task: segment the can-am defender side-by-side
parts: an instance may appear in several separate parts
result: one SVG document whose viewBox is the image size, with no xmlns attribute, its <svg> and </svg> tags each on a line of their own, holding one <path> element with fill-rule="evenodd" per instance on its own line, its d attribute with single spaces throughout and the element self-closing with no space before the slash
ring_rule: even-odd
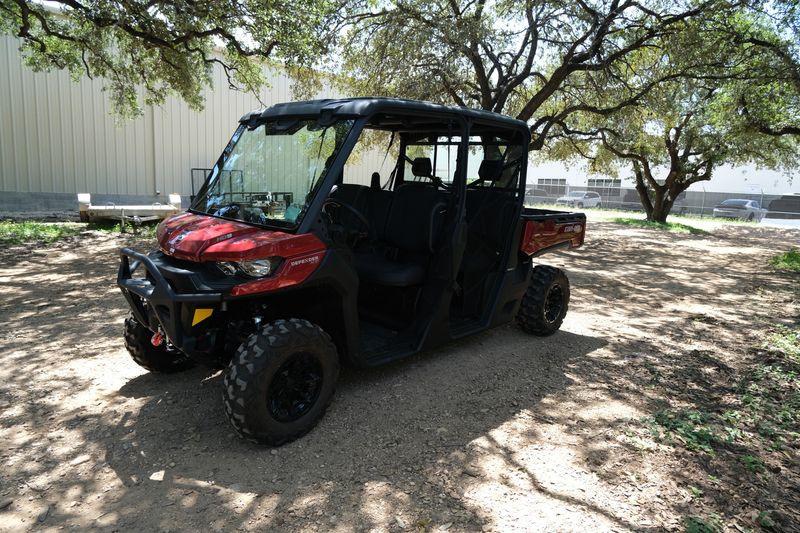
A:
<svg viewBox="0 0 800 533">
<path fill-rule="evenodd" d="M 488 112 L 394 99 L 367 98 L 286 103 L 245 115 L 188 211 L 163 221 L 156 232 L 160 249 L 147 255 L 123 248 L 117 282 L 132 309 L 124 327 L 125 345 L 136 362 L 150 371 L 179 371 L 198 363 L 224 369 L 223 398 L 228 417 L 242 438 L 278 446 L 310 431 L 332 399 L 341 363 L 374 367 L 516 319 L 522 330 L 539 336 L 555 333 L 567 313 L 570 288 L 564 271 L 532 262 L 532 258 L 549 251 L 582 246 L 585 229 L 584 214 L 524 208 L 529 131 L 526 123 Z"/>
</svg>

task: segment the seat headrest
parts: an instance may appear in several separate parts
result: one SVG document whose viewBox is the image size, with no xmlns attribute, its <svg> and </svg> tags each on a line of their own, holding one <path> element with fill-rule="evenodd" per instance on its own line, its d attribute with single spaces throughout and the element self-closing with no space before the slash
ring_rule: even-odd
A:
<svg viewBox="0 0 800 533">
<path fill-rule="evenodd" d="M 370 188 L 377 190 L 381 189 L 380 178 L 380 174 L 377 172 L 373 172 L 371 175 L 371 179 Z"/>
<path fill-rule="evenodd" d="M 418 157 L 413 160 L 411 169 L 414 176 L 419 177 L 432 177 L 432 163 L 430 158 L 424 157 Z"/>
<path fill-rule="evenodd" d="M 478 173 L 479 177 L 482 181 L 486 181 L 493 182 L 500 178 L 503 170 L 504 164 L 503 160 L 483 160 L 480 165 Z"/>
</svg>

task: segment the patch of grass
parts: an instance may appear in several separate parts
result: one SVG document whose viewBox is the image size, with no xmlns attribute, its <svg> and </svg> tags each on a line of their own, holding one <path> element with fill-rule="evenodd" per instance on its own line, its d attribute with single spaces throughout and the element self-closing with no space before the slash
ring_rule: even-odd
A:
<svg viewBox="0 0 800 533">
<path fill-rule="evenodd" d="M 760 511 L 758 516 L 755 521 L 763 528 L 767 530 L 772 530 L 777 526 L 770 516 L 769 511 Z"/>
<path fill-rule="evenodd" d="M 50 243 L 69 237 L 77 235 L 85 227 L 81 224 L 75 223 L 46 223 L 26 221 L 21 222 L 7 221 L 0 221 L 0 244 Z"/>
<path fill-rule="evenodd" d="M 773 329 L 765 338 L 764 347 L 769 349 L 763 360 L 750 368 L 732 391 L 736 396 L 733 404 L 724 411 L 693 409 L 663 409 L 644 420 L 655 440 L 706 454 L 713 454 L 721 448 L 738 449 L 739 461 L 753 474 L 767 474 L 762 456 L 772 451 L 785 452 L 800 433 L 800 331 L 780 326 Z"/>
<path fill-rule="evenodd" d="M 88 222 L 87 229 L 100 232 L 107 233 L 120 233 L 120 223 L 107 220 L 97 220 L 97 221 Z"/>
<path fill-rule="evenodd" d="M 120 234 L 120 223 L 111 221 L 99 221 L 88 223 L 58 222 L 53 223 L 49 222 L 22 221 L 18 222 L 12 221 L 0 221 L 0 245 L 14 245 L 34 243 L 51 243 L 78 235 L 85 230 L 91 230 L 114 234 Z M 155 238 L 157 223 L 145 223 L 140 228 L 137 237 L 148 238 Z M 130 223 L 126 225 L 127 234 L 133 234 L 133 227 Z"/>
<path fill-rule="evenodd" d="M 101 220 L 88 223 L 88 229 L 113 234 L 121 234 L 121 223 L 108 220 Z M 156 223 L 143 223 L 140 227 L 137 235 L 142 237 L 149 238 L 155 237 L 157 225 Z M 126 232 L 129 234 L 133 234 L 134 230 L 134 226 L 130 223 L 126 223 Z"/>
<path fill-rule="evenodd" d="M 724 217 L 716 217 L 708 215 L 704 216 L 697 214 L 680 214 L 674 212 L 669 215 L 670 218 L 678 218 L 683 220 L 713 222 L 716 224 L 733 225 L 746 225 L 753 226 L 759 222 L 755 220 L 751 221 L 744 219 L 740 219 Z"/>
<path fill-rule="evenodd" d="M 589 213 L 599 213 L 608 215 L 615 214 L 639 214 L 643 216 L 645 212 L 643 209 L 637 210 L 617 208 L 607 206 L 599 208 L 573 208 L 563 205 L 552 203 L 536 203 L 534 204 L 526 203 L 525 207 L 540 209 L 547 209 L 561 211 L 575 211 Z M 708 215 L 693 214 L 689 213 L 683 214 L 679 214 L 679 210 L 675 209 L 669 215 L 670 218 L 692 221 L 714 222 L 715 224 L 732 225 L 756 225 L 758 221 L 750 221 L 743 219 L 738 219 L 723 217 L 715 217 Z M 693 206 L 697 209 L 701 206 Z"/>
<path fill-rule="evenodd" d="M 749 471 L 756 473 L 760 473 L 765 471 L 763 460 L 758 457 L 748 454 L 740 457 L 740 459 L 747 467 Z"/>
<path fill-rule="evenodd" d="M 623 225 L 651 229 L 657 229 L 681 233 L 696 235 L 705 235 L 709 232 L 698 228 L 684 224 L 673 222 L 656 222 L 643 219 L 635 218 L 618 217 L 613 219 L 613 222 Z"/>
<path fill-rule="evenodd" d="M 710 454 L 714 454 L 713 446 L 721 440 L 713 424 L 714 420 L 712 415 L 695 410 L 682 410 L 678 411 L 662 410 L 655 413 L 651 419 L 651 424 L 666 429 L 667 436 L 679 441 L 685 445 L 687 449 L 694 451 L 702 451 Z"/>
<path fill-rule="evenodd" d="M 692 516 L 684 518 L 685 529 L 686 533 L 717 533 L 721 530 L 718 521 L 712 518 L 707 520 L 697 517 L 690 517 Z"/>
<path fill-rule="evenodd" d="M 778 327 L 774 332 L 769 335 L 766 340 L 766 347 L 777 350 L 783 353 L 795 364 L 800 364 L 800 330 L 795 330 L 785 327 Z"/>
<path fill-rule="evenodd" d="M 771 257 L 769 261 L 772 266 L 777 269 L 796 272 L 800 272 L 800 250 L 796 249 L 791 249 L 788 251 Z"/>
</svg>

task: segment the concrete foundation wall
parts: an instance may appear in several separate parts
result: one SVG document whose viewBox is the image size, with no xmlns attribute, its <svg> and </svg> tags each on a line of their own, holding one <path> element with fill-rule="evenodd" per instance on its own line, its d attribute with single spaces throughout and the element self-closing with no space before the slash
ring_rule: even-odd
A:
<svg viewBox="0 0 800 533">
<path fill-rule="evenodd" d="M 31 218 L 78 219 L 78 206 L 76 193 L 24 193 L 8 191 L 0 191 L 0 218 L 26 219 Z M 93 205 L 147 205 L 155 203 L 168 204 L 168 195 L 153 196 L 149 195 L 96 194 L 92 194 L 91 199 Z M 190 197 L 181 195 L 182 206 L 185 210 L 189 205 Z"/>
</svg>

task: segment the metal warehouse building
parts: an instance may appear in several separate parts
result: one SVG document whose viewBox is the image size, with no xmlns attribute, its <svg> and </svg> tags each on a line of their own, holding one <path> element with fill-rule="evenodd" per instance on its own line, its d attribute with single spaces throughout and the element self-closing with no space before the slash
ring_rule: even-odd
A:
<svg viewBox="0 0 800 533">
<path fill-rule="evenodd" d="M 0 125 L 0 214 L 21 213 L 51 213 L 77 210 L 76 192 L 92 193 L 92 203 L 167 203 L 168 193 L 191 194 L 190 168 L 210 168 L 216 160 L 245 112 L 262 107 L 254 95 L 231 90 L 220 67 L 213 71 L 213 90 L 207 90 L 205 109 L 201 112 L 192 111 L 183 101 L 172 97 L 161 107 L 145 107 L 144 115 L 134 120 L 121 123 L 112 115 L 108 99 L 102 90 L 102 80 L 85 77 L 75 83 L 65 71 L 35 73 L 23 64 L 18 39 L 2 36 L 0 40 Z M 282 74 L 270 73 L 270 86 L 261 90 L 260 99 L 266 105 L 291 100 L 291 80 Z M 365 173 L 371 159 L 367 157 L 364 161 Z"/>
</svg>

